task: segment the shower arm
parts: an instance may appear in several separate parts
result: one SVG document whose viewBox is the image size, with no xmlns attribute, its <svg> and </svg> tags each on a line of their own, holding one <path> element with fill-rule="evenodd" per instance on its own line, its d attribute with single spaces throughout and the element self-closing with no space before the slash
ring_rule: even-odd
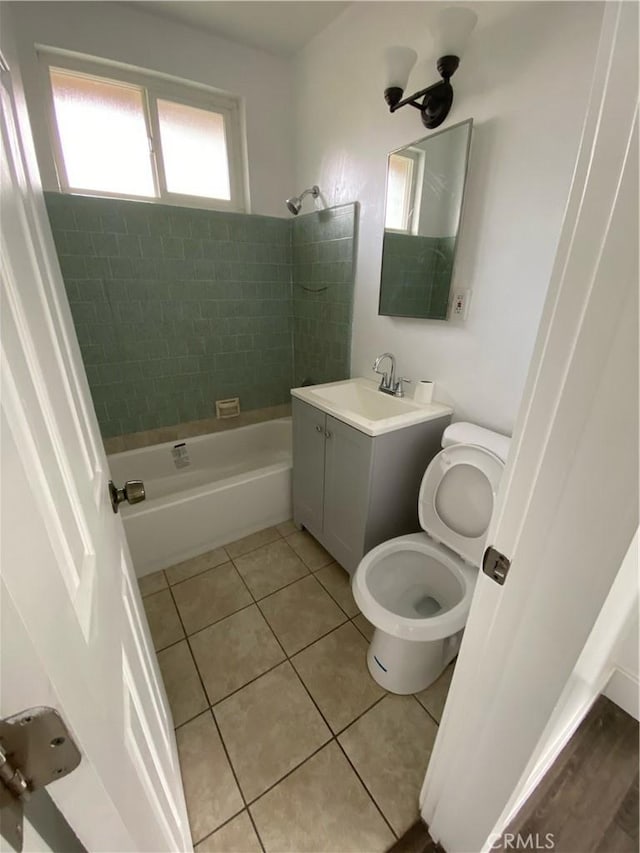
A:
<svg viewBox="0 0 640 853">
<path fill-rule="evenodd" d="M 319 195 L 319 188 L 316 184 L 313 187 L 305 189 L 297 198 L 301 201 L 306 195 L 311 194 L 316 199 Z"/>
</svg>

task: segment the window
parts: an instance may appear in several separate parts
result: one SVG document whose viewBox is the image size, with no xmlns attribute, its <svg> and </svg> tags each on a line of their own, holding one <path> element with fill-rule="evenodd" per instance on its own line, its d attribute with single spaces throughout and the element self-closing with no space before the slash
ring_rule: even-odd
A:
<svg viewBox="0 0 640 853">
<path fill-rule="evenodd" d="M 408 149 L 400 153 L 394 153 L 389 156 L 385 221 L 385 229 L 411 233 L 415 233 L 417 226 L 419 203 L 417 196 L 420 183 L 418 179 L 421 166 L 420 152 Z"/>
<path fill-rule="evenodd" d="M 180 204 L 189 203 L 226 210 L 245 210 L 245 194 L 242 180 L 239 108 L 237 101 L 208 91 L 109 67 L 107 78 L 94 72 L 105 72 L 105 67 L 56 56 L 44 55 L 51 95 L 53 147 L 60 189 L 65 192 L 77 192 L 152 200 Z"/>
</svg>

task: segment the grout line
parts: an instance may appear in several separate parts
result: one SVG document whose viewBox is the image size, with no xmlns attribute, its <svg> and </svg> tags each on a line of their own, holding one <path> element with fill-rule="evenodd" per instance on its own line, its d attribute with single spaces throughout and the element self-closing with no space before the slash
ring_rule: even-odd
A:
<svg viewBox="0 0 640 853">
<path fill-rule="evenodd" d="M 213 721 L 227 760 L 245 808 L 247 807 L 247 802 L 240 784 L 234 767 L 229 755 L 227 748 L 211 705 L 201 713 L 209 713 Z M 200 683 L 206 700 L 210 701 L 201 674 L 194 656 L 189 642 L 187 641 L 188 646 L 194 665 Z M 170 592 L 182 626 L 184 631 L 184 625 L 172 592 Z"/>
<path fill-rule="evenodd" d="M 207 711 L 202 713 L 209 713 L 213 721 L 230 769 L 243 803 L 246 810 L 255 832 L 262 850 L 265 853 L 265 848 L 252 816 L 249 812 L 247 806 L 247 801 L 237 776 L 235 768 L 232 762 L 224 739 L 211 705 L 205 685 L 188 638 L 186 637 L 189 650 L 192 660 L 206 700 L 209 704 Z M 184 631 L 184 625 L 172 592 L 169 586 L 171 596 L 183 629 Z"/>
<path fill-rule="evenodd" d="M 254 604 L 280 592 L 286 588 L 312 575 L 312 573 L 307 570 L 306 574 L 296 578 L 293 580 L 288 582 L 281 587 L 258 598 L 257 599 L 249 587 L 246 581 L 242 576 L 234 562 L 234 567 L 241 577 L 253 599 Z M 302 563 L 304 569 L 308 568 Z"/>
<path fill-rule="evenodd" d="M 287 655 L 287 660 L 292 661 L 293 658 L 309 648 L 313 645 L 346 625 L 350 620 L 346 617 L 343 621 L 328 630 L 323 634 L 319 636 L 304 646 L 291 653 L 291 655 L 285 652 Z"/>
<path fill-rule="evenodd" d="M 397 834 L 351 760 L 346 751 L 338 739 L 345 731 L 382 701 L 389 694 L 386 692 L 339 731 L 334 733 L 324 714 L 297 670 L 293 660 L 294 657 L 348 623 L 352 623 L 368 643 L 369 640 L 353 621 L 360 614 L 350 617 L 321 582 L 317 581 L 330 598 L 345 615 L 345 620 L 322 635 L 316 638 L 305 646 L 295 652 L 290 656 L 286 650 L 261 609 L 260 602 L 291 585 L 303 580 L 305 576 L 298 578 L 266 596 L 257 599 L 236 566 L 234 558 L 229 559 L 248 592 L 253 602 L 202 628 L 190 635 L 186 634 L 185 628 L 172 591 L 172 585 L 168 586 L 174 606 L 177 612 L 180 623 L 185 635 L 182 639 L 164 648 L 174 645 L 186 638 L 187 644 L 206 700 L 210 703 L 208 708 L 176 727 L 176 731 L 203 713 L 210 713 L 212 717 L 235 781 L 245 807 L 206 836 L 207 838 L 240 814 L 246 810 L 262 849 L 265 850 L 263 843 L 249 807 L 278 785 L 328 745 L 335 741 L 359 781 L 395 838 L 399 838 Z M 247 800 L 241 787 L 237 775 L 215 715 L 214 708 L 227 699 L 284 663 L 288 663 L 325 724 L 331 737 L 315 750 L 251 801 Z M 212 625 L 216 624 L 253 605 L 257 606 L 258 610 L 262 616 L 284 655 L 284 659 L 258 675 L 212 705 L 190 644 L 190 637 L 194 636 Z M 415 700 L 429 718 L 438 726 L 439 724 L 414 695 Z M 307 571 L 307 575 L 315 576 L 315 572 L 309 568 L 300 555 L 296 554 Z M 281 539 L 287 539 L 279 533 Z M 322 566 L 317 571 L 326 567 Z M 197 842 L 202 842 L 204 838 Z M 164 649 L 155 652 L 163 651 Z"/>
<path fill-rule="evenodd" d="M 168 588 L 172 588 L 202 575 L 212 570 L 220 567 L 231 561 L 231 558 L 227 555 L 227 559 L 214 565 L 205 567 L 204 569 L 198 571 L 186 578 L 171 583 L 167 577 Z M 219 550 L 218 548 L 213 550 Z M 174 568 L 172 566 L 168 568 Z"/>
<path fill-rule="evenodd" d="M 364 632 L 356 623 L 355 621 L 359 616 L 363 615 L 360 610 L 354 617 L 350 617 L 350 621 L 354 624 L 354 626 L 369 644 L 371 643 L 371 640 Z"/>
<path fill-rule="evenodd" d="M 140 593 L 142 599 L 146 598 L 158 592 L 161 592 L 168 588 L 169 586 L 168 578 L 166 576 L 165 571 L 166 570 L 162 569 L 144 576 L 142 577 L 148 577 L 152 574 L 156 574 L 158 572 L 162 572 L 165 580 L 165 586 L 159 589 L 143 594 L 140 585 L 140 581 L 144 578 L 138 578 L 136 575 L 136 580 Z"/>
<path fill-rule="evenodd" d="M 193 636 L 213 626 L 218 624 L 228 618 L 254 605 L 254 602 L 253 601 L 228 613 L 212 622 L 197 629 L 189 634 L 185 632 L 185 639 Z"/>
<path fill-rule="evenodd" d="M 384 813 L 382 809 L 360 775 L 343 746 L 336 737 L 335 741 L 342 752 L 345 758 L 363 787 L 365 791 L 369 796 L 378 811 L 394 837 L 398 839 L 399 837 Z"/>
<path fill-rule="evenodd" d="M 266 849 L 261 837 L 256 823 L 250 810 L 247 805 L 247 814 L 255 832 L 257 837 L 263 853 L 266 853 Z"/>
<path fill-rule="evenodd" d="M 235 544 L 233 543 L 228 543 L 219 547 L 208 550 L 211 551 L 223 550 L 227 556 L 226 560 L 213 566 L 208 566 L 200 571 L 197 572 L 187 578 L 171 583 L 166 573 L 170 569 L 181 563 L 174 564 L 163 569 L 157 570 L 165 573 L 165 577 L 167 584 L 167 586 L 160 590 L 149 593 L 141 597 L 145 598 L 158 592 L 164 591 L 164 589 L 173 587 L 181 583 L 183 583 L 222 565 L 227 562 L 232 562 L 238 557 L 245 556 L 250 553 L 253 553 L 261 548 L 265 547 L 265 544 L 256 547 L 240 555 L 236 555 L 236 558 L 231 557 L 231 556 L 226 549 L 228 545 Z M 277 526 L 273 525 L 273 529 L 277 532 L 279 538 L 285 540 L 289 537 L 284 536 L 277 530 Z M 266 543 L 266 545 L 273 544 L 279 540 L 275 538 L 272 542 Z M 194 557 L 188 559 L 197 559 L 204 555 L 197 555 Z M 141 578 L 137 578 L 138 586 Z M 205 551 L 204 554 L 209 553 Z M 187 562 L 186 560 L 180 562 Z M 248 535 L 254 535 L 253 533 Z"/>
<path fill-rule="evenodd" d="M 227 819 L 217 827 L 209 833 L 193 844 L 194 848 L 199 844 L 212 837 L 218 830 L 222 829 L 239 816 L 248 809 L 245 806 L 242 809 Z"/>
<path fill-rule="evenodd" d="M 336 739 L 342 735 L 349 728 L 358 721 L 376 706 L 384 700 L 389 694 L 386 690 L 385 693 L 377 699 L 368 707 L 341 729 L 334 734 Z"/>
<path fill-rule="evenodd" d="M 226 746 L 223 739 L 211 707 L 208 707 L 203 713 L 209 713 L 213 721 L 232 773 L 245 808 L 246 808 L 246 800 L 238 781 L 235 771 L 228 754 Z M 187 640 L 187 645 L 199 680 L 206 700 L 209 701 L 204 683 L 189 643 Z M 172 592 L 170 587 L 170 593 L 180 621 L 181 625 L 184 631 L 184 625 Z M 201 839 L 197 843 L 205 839 Z"/>
<path fill-rule="evenodd" d="M 439 728 L 439 721 L 435 717 L 418 699 L 416 694 L 411 694 L 418 704 L 423 710 L 427 715 L 432 722 Z"/>
<path fill-rule="evenodd" d="M 348 620 L 351 621 L 354 617 L 350 616 L 344 607 L 340 604 L 335 596 L 331 592 L 316 576 L 317 572 L 314 572 L 313 575 L 320 584 L 324 590 L 335 603 L 345 614 Z M 319 569 L 318 572 L 320 571 L 323 569 Z M 321 568 L 326 568 L 325 566 Z"/>
<path fill-rule="evenodd" d="M 312 752 L 288 771 L 280 778 L 263 791 L 247 804 L 248 809 L 276 787 L 283 781 L 294 773 L 312 758 L 331 743 L 336 738 L 330 737 Z"/>
<path fill-rule="evenodd" d="M 291 661 L 289 661 L 292 668 L 301 684 L 331 733 L 332 737 L 329 742 L 334 741 L 342 751 L 357 777 L 361 783 L 385 822 L 391 831 L 395 838 L 398 838 L 397 834 L 393 829 L 377 802 L 352 763 L 333 731 L 326 718 L 313 696 L 299 674 Z"/>
</svg>

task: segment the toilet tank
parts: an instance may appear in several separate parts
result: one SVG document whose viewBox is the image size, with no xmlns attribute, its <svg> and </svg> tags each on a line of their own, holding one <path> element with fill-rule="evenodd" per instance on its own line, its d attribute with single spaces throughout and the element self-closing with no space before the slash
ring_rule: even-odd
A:
<svg viewBox="0 0 640 853">
<path fill-rule="evenodd" d="M 470 444 L 478 446 L 490 451 L 502 461 L 506 462 L 511 441 L 510 437 L 501 434 L 477 425 L 465 422 L 458 422 L 448 426 L 443 432 L 441 444 L 443 448 L 458 444 Z"/>
</svg>

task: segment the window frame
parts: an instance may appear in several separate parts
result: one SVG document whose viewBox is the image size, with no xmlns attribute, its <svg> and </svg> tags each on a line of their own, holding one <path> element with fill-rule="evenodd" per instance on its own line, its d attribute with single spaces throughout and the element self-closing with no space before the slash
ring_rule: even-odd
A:
<svg viewBox="0 0 640 853">
<path fill-rule="evenodd" d="M 97 60 L 82 58 L 65 53 L 40 49 L 38 55 L 44 77 L 51 148 L 58 186 L 61 193 L 73 195 L 84 195 L 142 201 L 149 203 L 193 207 L 232 212 L 249 212 L 245 162 L 246 158 L 240 99 L 199 84 L 180 81 L 165 76 L 148 73 Z M 57 69 L 86 77 L 115 83 L 141 90 L 145 125 L 149 141 L 149 154 L 153 183 L 157 196 L 144 196 L 71 186 L 68 180 L 62 144 L 57 122 L 50 69 Z M 230 200 L 176 193 L 167 190 L 157 100 L 165 100 L 223 115 L 229 174 Z"/>
<path fill-rule="evenodd" d="M 417 235 L 419 224 L 422 187 L 424 172 L 424 153 L 418 149 L 408 146 L 398 151 L 392 152 L 389 156 L 389 161 L 393 156 L 405 159 L 412 162 L 411 179 L 406 188 L 404 217 L 407 227 L 399 229 L 386 227 L 386 221 L 384 230 L 394 233 L 401 234 Z M 387 174 L 387 183 L 389 178 L 389 168 Z M 386 219 L 386 205 L 385 207 L 385 221 Z"/>
</svg>

